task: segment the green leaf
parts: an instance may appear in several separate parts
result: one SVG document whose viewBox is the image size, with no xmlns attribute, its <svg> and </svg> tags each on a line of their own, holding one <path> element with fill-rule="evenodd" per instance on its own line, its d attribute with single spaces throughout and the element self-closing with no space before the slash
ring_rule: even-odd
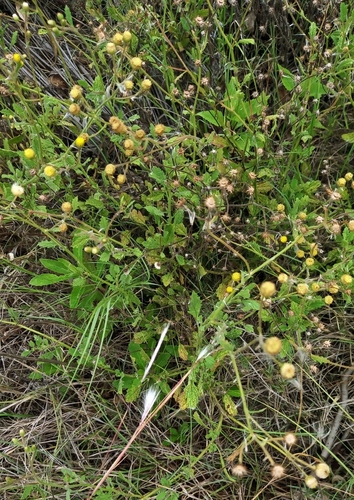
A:
<svg viewBox="0 0 354 500">
<path fill-rule="evenodd" d="M 66 260 L 62 258 L 59 258 L 55 260 L 49 259 L 40 259 L 41 264 L 46 268 L 54 272 L 59 274 L 63 274 L 67 275 L 69 273 L 77 274 L 78 273 L 78 269 L 72 264 Z"/>
<path fill-rule="evenodd" d="M 161 277 L 162 282 L 165 287 L 169 286 L 174 280 L 174 275 L 173 273 L 169 273 Z"/>
<path fill-rule="evenodd" d="M 327 358 L 320 356 L 311 354 L 311 357 L 313 361 L 318 363 L 321 364 L 326 364 L 330 363 L 330 359 L 329 361 Z"/>
<path fill-rule="evenodd" d="M 188 312 L 193 316 L 195 320 L 198 320 L 200 314 L 202 303 L 201 299 L 195 291 L 193 291 L 191 297 L 190 303 L 189 305 Z"/>
<path fill-rule="evenodd" d="M 163 184 L 166 182 L 166 176 L 164 172 L 161 168 L 154 166 L 149 176 L 157 181 L 158 183 Z"/>
<path fill-rule="evenodd" d="M 73 21 L 72 15 L 69 7 L 66 5 L 64 10 L 65 14 L 65 17 L 68 23 L 69 24 L 73 27 L 74 26 Z"/>
<path fill-rule="evenodd" d="M 255 45 L 255 40 L 251 38 L 242 38 L 237 41 L 238 44 L 250 44 Z"/>
<path fill-rule="evenodd" d="M 58 243 L 56 241 L 48 240 L 43 240 L 38 243 L 38 246 L 42 248 L 54 248 L 58 246 Z"/>
<path fill-rule="evenodd" d="M 139 379 L 135 379 L 134 381 L 133 379 L 131 386 L 128 388 L 126 396 L 126 402 L 129 403 L 134 401 L 139 397 L 141 386 L 140 380 Z"/>
<path fill-rule="evenodd" d="M 221 126 L 224 122 L 224 118 L 223 114 L 219 111 L 213 112 L 215 111 L 203 111 L 196 114 L 199 116 L 209 123 L 216 126 Z"/>
<path fill-rule="evenodd" d="M 354 132 L 350 132 L 350 133 L 343 134 L 341 137 L 347 142 L 352 143 L 354 143 Z"/>
<path fill-rule="evenodd" d="M 145 210 L 152 215 L 161 217 L 162 216 L 164 215 L 164 212 L 163 212 L 159 209 L 157 207 L 151 206 L 147 206 L 146 205 Z"/>
<path fill-rule="evenodd" d="M 196 408 L 197 405 L 199 400 L 199 392 L 197 387 L 194 383 L 190 382 L 189 383 L 185 389 L 185 391 L 184 391 L 187 401 L 188 408 Z"/>
<path fill-rule="evenodd" d="M 36 286 L 44 286 L 56 283 L 63 281 L 68 280 L 73 277 L 70 275 L 62 275 L 60 276 L 52 274 L 46 274 L 46 273 L 35 277 L 30 280 L 30 284 Z"/>
</svg>

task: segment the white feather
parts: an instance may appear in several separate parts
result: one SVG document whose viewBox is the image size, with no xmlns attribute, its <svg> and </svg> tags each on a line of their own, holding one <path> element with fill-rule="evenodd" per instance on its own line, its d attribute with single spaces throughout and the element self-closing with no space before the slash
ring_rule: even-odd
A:
<svg viewBox="0 0 354 500">
<path fill-rule="evenodd" d="M 144 404 L 141 419 L 141 423 L 145 420 L 152 408 L 160 392 L 161 391 L 156 388 L 156 386 L 152 386 L 145 392 L 144 399 Z"/>
<path fill-rule="evenodd" d="M 161 346 L 164 339 L 169 329 L 171 323 L 169 321 L 164 328 L 160 336 L 158 343 L 146 368 L 143 376 L 141 380 L 141 382 L 143 382 L 147 376 L 156 358 Z"/>
</svg>

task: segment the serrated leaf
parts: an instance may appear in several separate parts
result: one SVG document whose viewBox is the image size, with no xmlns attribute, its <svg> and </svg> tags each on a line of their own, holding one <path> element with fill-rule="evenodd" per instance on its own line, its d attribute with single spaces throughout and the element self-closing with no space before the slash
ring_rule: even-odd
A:
<svg viewBox="0 0 354 500">
<path fill-rule="evenodd" d="M 190 382 L 189 383 L 185 389 L 184 393 L 187 401 L 187 407 L 191 409 L 195 408 L 198 404 L 199 398 L 199 392 L 197 387 L 194 383 Z"/>
<path fill-rule="evenodd" d="M 72 15 L 69 7 L 66 5 L 64 9 L 65 15 L 65 17 L 68 23 L 69 24 L 74 27 Z"/>
<path fill-rule="evenodd" d="M 311 357 L 313 361 L 318 363 L 321 364 L 326 364 L 330 363 L 330 359 L 329 361 L 327 358 L 320 356 L 311 354 Z"/>
<path fill-rule="evenodd" d="M 173 273 L 168 273 L 161 277 L 162 282 L 165 287 L 169 286 L 174 280 L 174 276 Z"/>
<path fill-rule="evenodd" d="M 73 276 L 69 275 L 62 275 L 60 276 L 52 274 L 46 274 L 46 273 L 35 277 L 30 280 L 30 284 L 34 286 L 44 286 L 57 283 L 63 281 L 70 279 Z"/>
<path fill-rule="evenodd" d="M 126 396 L 126 402 L 129 403 L 136 401 L 140 394 L 141 386 L 140 380 L 136 379 L 137 380 L 133 380 L 131 386 L 128 388 Z"/>
<path fill-rule="evenodd" d="M 58 243 L 54 241 L 50 240 L 43 240 L 38 243 L 38 246 L 42 248 L 54 248 L 58 246 Z"/>
<path fill-rule="evenodd" d="M 201 299 L 195 291 L 193 291 L 191 297 L 189 305 L 188 312 L 192 315 L 195 320 L 198 320 L 200 314 L 202 303 Z"/>
<path fill-rule="evenodd" d="M 161 168 L 154 166 L 149 176 L 161 184 L 165 184 L 166 180 L 166 176 L 164 171 Z"/>
<path fill-rule="evenodd" d="M 152 215 L 161 217 L 162 216 L 164 215 L 164 212 L 163 212 L 159 209 L 157 207 L 151 206 L 147 206 L 146 205 L 145 210 Z"/>
</svg>

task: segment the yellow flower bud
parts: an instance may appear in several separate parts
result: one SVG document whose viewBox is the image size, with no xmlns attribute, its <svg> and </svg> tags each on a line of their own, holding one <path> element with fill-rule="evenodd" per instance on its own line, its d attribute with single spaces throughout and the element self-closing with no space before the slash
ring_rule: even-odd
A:
<svg viewBox="0 0 354 500">
<path fill-rule="evenodd" d="M 332 304 L 334 300 L 332 296 L 330 295 L 326 295 L 324 299 L 325 304 L 330 305 Z"/>
<path fill-rule="evenodd" d="M 318 255 L 318 247 L 317 243 L 311 243 L 310 246 L 310 253 L 311 257 L 316 257 L 314 256 Z"/>
<path fill-rule="evenodd" d="M 286 243 L 288 240 L 287 236 L 283 235 L 280 237 L 280 242 L 282 243 Z"/>
<path fill-rule="evenodd" d="M 347 181 L 351 181 L 353 178 L 353 173 L 349 172 L 347 173 L 346 173 L 344 177 Z"/>
<path fill-rule="evenodd" d="M 328 286 L 328 290 L 331 294 L 335 294 L 339 292 L 339 285 L 335 282 L 330 282 Z"/>
<path fill-rule="evenodd" d="M 85 137 L 82 135 L 80 136 L 79 136 L 75 139 L 75 143 L 74 141 L 76 147 L 80 148 L 84 147 L 84 146 L 86 143 Z"/>
<path fill-rule="evenodd" d="M 260 294 L 265 298 L 269 298 L 273 296 L 276 292 L 276 287 L 274 283 L 269 281 L 265 281 L 259 286 Z"/>
<path fill-rule="evenodd" d="M 311 290 L 314 292 L 318 292 L 321 288 L 320 284 L 316 282 L 314 283 L 312 283 L 311 286 Z"/>
<path fill-rule="evenodd" d="M 354 220 L 350 220 L 349 222 L 348 220 L 348 228 L 350 231 L 354 231 Z"/>
<path fill-rule="evenodd" d="M 126 139 L 123 144 L 125 149 L 133 149 L 134 147 L 134 142 L 130 139 Z"/>
<path fill-rule="evenodd" d="M 317 464 L 315 468 L 315 473 L 318 478 L 323 479 L 327 478 L 330 474 L 330 468 L 326 463 L 322 462 L 321 462 Z"/>
<path fill-rule="evenodd" d="M 284 273 L 280 273 L 278 276 L 278 281 L 281 283 L 286 283 L 288 281 L 289 277 L 288 275 Z"/>
<path fill-rule="evenodd" d="M 315 260 L 312 258 L 310 257 L 306 259 L 305 262 L 306 266 L 310 267 L 314 265 L 315 264 Z"/>
<path fill-rule="evenodd" d="M 140 140 L 144 138 L 145 136 L 146 135 L 144 130 L 140 129 L 135 132 L 135 137 Z"/>
<path fill-rule="evenodd" d="M 119 32 L 118 32 L 113 36 L 112 41 L 113 43 L 117 45 L 121 45 L 123 41 L 123 35 Z"/>
<path fill-rule="evenodd" d="M 345 285 L 349 285 L 351 284 L 353 280 L 352 276 L 348 274 L 343 274 L 345 275 L 342 275 L 340 279 L 341 279 L 341 282 Z"/>
<path fill-rule="evenodd" d="M 277 211 L 279 212 L 283 212 L 285 211 L 285 207 L 284 204 L 278 204 L 277 207 Z"/>
<path fill-rule="evenodd" d="M 130 42 L 132 38 L 132 35 L 130 31 L 124 31 L 123 35 L 122 36 L 124 43 L 126 43 L 126 44 Z"/>
<path fill-rule="evenodd" d="M 119 174 L 117 177 L 117 182 L 120 186 L 121 185 L 125 184 L 126 180 L 126 176 L 123 174 Z"/>
<path fill-rule="evenodd" d="M 303 258 L 305 254 L 306 253 L 302 250 L 298 250 L 296 253 L 296 256 L 299 258 Z"/>
<path fill-rule="evenodd" d="M 150 89 L 152 85 L 152 81 L 149 79 L 144 79 L 141 83 L 141 88 L 145 91 L 151 90 Z"/>
<path fill-rule="evenodd" d="M 337 181 L 337 186 L 340 187 L 344 187 L 346 184 L 346 179 L 344 178 L 339 178 Z"/>
<path fill-rule="evenodd" d="M 55 176 L 57 172 L 55 167 L 51 165 L 47 165 L 44 169 L 44 172 L 45 176 L 50 177 L 55 177 Z"/>
<path fill-rule="evenodd" d="M 68 225 L 64 222 L 62 222 L 59 226 L 58 228 L 61 233 L 63 233 L 67 231 L 68 229 Z"/>
<path fill-rule="evenodd" d="M 116 166 L 113 164 L 107 164 L 105 168 L 105 171 L 106 175 L 111 176 L 113 176 L 116 170 Z"/>
<path fill-rule="evenodd" d="M 232 280 L 236 282 L 239 282 L 241 279 L 241 274 L 239 272 L 236 272 L 232 273 Z"/>
<path fill-rule="evenodd" d="M 81 111 L 81 109 L 79 105 L 75 103 L 73 103 L 69 106 L 69 110 L 70 114 L 71 114 L 75 116 L 79 115 Z"/>
<path fill-rule="evenodd" d="M 298 218 L 303 221 L 307 219 L 307 214 L 305 212 L 301 212 L 298 214 Z"/>
<path fill-rule="evenodd" d="M 124 154 L 128 157 L 132 156 L 134 154 L 134 150 L 132 149 L 125 149 Z"/>
<path fill-rule="evenodd" d="M 228 286 L 226 289 L 226 292 L 230 294 L 231 293 L 233 292 L 233 287 L 232 286 Z"/>
<path fill-rule="evenodd" d="M 18 64 L 19 63 L 22 61 L 21 55 L 19 53 L 15 53 L 14 55 L 13 53 L 13 61 Z"/>
<path fill-rule="evenodd" d="M 129 91 L 133 89 L 134 85 L 134 82 L 131 80 L 126 80 L 125 79 L 124 84 L 125 89 Z"/>
<path fill-rule="evenodd" d="M 317 479 L 313 476 L 310 475 L 305 477 L 305 483 L 308 488 L 313 489 L 317 488 L 318 487 L 318 483 Z"/>
<path fill-rule="evenodd" d="M 29 159 L 30 160 L 34 159 L 36 155 L 34 150 L 32 148 L 28 148 L 24 150 L 24 154 L 25 158 Z"/>
</svg>

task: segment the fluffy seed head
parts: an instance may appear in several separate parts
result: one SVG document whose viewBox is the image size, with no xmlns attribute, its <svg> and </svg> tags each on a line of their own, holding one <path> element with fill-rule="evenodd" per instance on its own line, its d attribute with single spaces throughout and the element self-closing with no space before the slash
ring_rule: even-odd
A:
<svg viewBox="0 0 354 500">
<path fill-rule="evenodd" d="M 215 210 L 216 206 L 216 202 L 214 197 L 213 196 L 209 196 L 205 199 L 204 204 L 208 210 Z"/>
<path fill-rule="evenodd" d="M 238 464 L 234 466 L 233 466 L 231 470 L 231 471 L 234 476 L 241 477 L 245 476 L 248 472 L 246 467 L 242 464 Z"/>
<path fill-rule="evenodd" d="M 281 465 L 274 465 L 271 470 L 271 475 L 273 479 L 279 479 L 285 475 L 285 468 Z"/>
<path fill-rule="evenodd" d="M 285 434 L 284 438 L 284 442 L 289 446 L 290 446 L 294 445 L 297 441 L 297 438 L 295 434 L 291 432 L 290 432 L 286 434 Z"/>
<path fill-rule="evenodd" d="M 280 372 L 282 377 L 285 379 L 290 379 L 294 377 L 295 375 L 295 368 L 293 364 L 289 363 L 284 363 L 281 367 L 281 368 Z"/>
</svg>

